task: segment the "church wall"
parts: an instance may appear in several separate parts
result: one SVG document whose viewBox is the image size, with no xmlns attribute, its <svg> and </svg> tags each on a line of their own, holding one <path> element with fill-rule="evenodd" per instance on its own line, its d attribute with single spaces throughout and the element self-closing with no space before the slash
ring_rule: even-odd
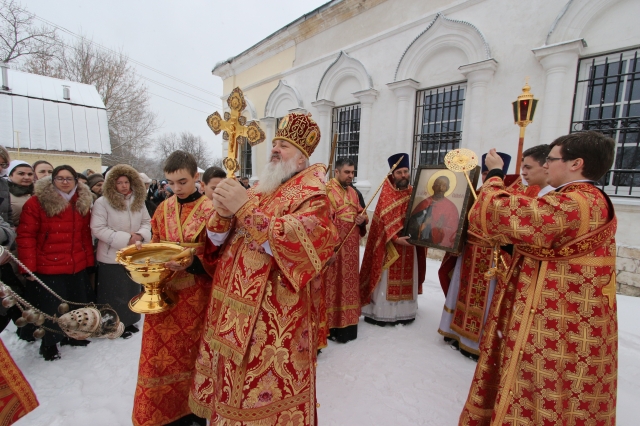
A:
<svg viewBox="0 0 640 426">
<path fill-rule="evenodd" d="M 319 119 L 322 110 L 313 106 L 323 75 L 339 56 L 341 49 L 363 65 L 371 79 L 375 93 L 370 110 L 369 138 L 360 140 L 361 161 L 366 161 L 368 186 L 363 192 L 376 189 L 387 167 L 386 158 L 396 152 L 412 152 L 416 94 L 404 106 L 408 114 L 399 122 L 397 112 L 401 106 L 399 92 L 386 85 L 395 81 L 396 70 L 405 50 L 427 27 L 437 12 L 442 12 L 449 21 L 464 21 L 468 30 L 470 24 L 478 29 L 490 49 L 490 55 L 479 60 L 491 58 L 496 62 L 494 73 L 484 80 L 485 92 L 475 90 L 469 76 L 458 68 L 478 61 L 478 53 L 454 46 L 454 37 L 447 33 L 449 25 L 431 43 L 444 43 L 442 48 L 431 51 L 410 77 L 418 82 L 414 90 L 468 81 L 467 85 L 461 146 L 481 154 L 493 147 L 512 155 L 516 154 L 519 129 L 513 122 L 511 104 L 521 92 L 525 77 L 529 77 L 530 90 L 540 101 L 534 122 L 527 127 L 524 148 L 548 142 L 570 130 L 578 58 L 640 46 L 640 28 L 637 24 L 637 0 L 574 0 L 563 16 L 557 19 L 567 1 L 543 0 L 515 3 L 511 0 L 429 1 L 389 0 L 361 12 L 344 21 L 334 15 L 335 25 L 306 38 L 294 29 L 288 30 L 298 38 L 295 46 L 279 54 L 285 60 L 261 61 L 237 77 L 225 79 L 225 94 L 239 81 L 251 89 L 247 91 L 261 118 L 268 95 L 282 78 L 299 92 L 304 108 Z M 632 225 L 640 209 L 625 201 L 618 204 L 620 257 L 625 252 L 632 261 L 621 260 L 619 284 L 640 293 L 640 257 L 640 229 Z M 333 86 L 324 100 L 335 103 L 335 107 L 361 102 L 353 93 L 359 91 L 357 79 L 347 77 Z M 310 160 L 326 163 L 331 137 L 324 132 L 321 145 Z M 255 170 L 261 170 L 268 158 L 269 144 L 263 144 L 256 159 Z M 583 47 L 579 42 L 564 44 L 583 37 L 588 45 Z M 508 172 L 515 174 L 515 158 Z M 245 62 L 257 59 L 242 57 Z M 484 93 L 481 99 L 473 93 Z"/>
</svg>

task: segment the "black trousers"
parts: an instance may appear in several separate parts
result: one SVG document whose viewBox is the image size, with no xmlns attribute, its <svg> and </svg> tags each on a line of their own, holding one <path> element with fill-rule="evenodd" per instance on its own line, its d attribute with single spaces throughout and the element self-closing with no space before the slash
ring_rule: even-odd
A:
<svg viewBox="0 0 640 426">
<path fill-rule="evenodd" d="M 36 274 L 49 288 L 62 298 L 71 302 L 84 303 L 94 302 L 94 293 L 92 289 L 86 269 L 74 274 L 62 274 L 56 275 L 40 274 Z M 35 298 L 34 303 L 36 307 L 49 315 L 55 315 L 59 316 L 58 307 L 61 302 L 48 291 L 39 284 L 35 282 L 29 281 L 27 285 L 32 286 L 33 292 Z M 47 331 L 42 341 L 42 346 L 50 346 L 54 345 L 62 340 L 63 334 Z M 44 325 L 48 328 L 61 331 L 57 324 L 47 320 Z M 70 304 L 70 311 L 80 307 L 76 305 Z"/>
</svg>

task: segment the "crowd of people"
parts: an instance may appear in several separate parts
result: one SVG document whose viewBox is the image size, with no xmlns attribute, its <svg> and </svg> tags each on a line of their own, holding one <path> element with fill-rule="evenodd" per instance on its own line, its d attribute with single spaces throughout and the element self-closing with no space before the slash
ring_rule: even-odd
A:
<svg viewBox="0 0 640 426">
<path fill-rule="evenodd" d="M 258 184 L 249 189 L 248 178 L 228 179 L 222 169 L 211 167 L 200 176 L 194 156 L 180 150 L 173 153 L 164 161 L 164 179 L 157 181 L 127 165 L 116 165 L 103 174 L 78 174 L 71 166 L 10 161 L 8 152 L 1 151 L 0 197 L 8 196 L 12 203 L 0 203 L 0 229 L 25 266 L 63 298 L 77 302 L 110 303 L 126 327 L 123 339 L 136 332 L 140 316 L 128 310 L 127 303 L 140 289 L 115 262 L 115 253 L 128 245 L 152 242 L 171 242 L 184 247 L 187 258 L 165 263 L 175 274 L 167 284 L 178 296 L 173 309 L 145 316 L 132 421 L 135 426 L 229 424 L 318 425 L 315 381 L 318 355 L 329 339 L 343 344 L 356 339 L 360 317 L 373 326 L 409 326 L 415 321 L 426 268 L 426 248 L 414 245 L 403 226 L 412 196 L 410 155 L 403 153 L 392 155 L 373 216 L 369 219 L 362 196 L 353 186 L 355 163 L 341 158 L 327 183 L 325 166 L 308 162 L 320 140 L 320 129 L 308 114 L 292 113 L 282 119 L 272 143 L 271 155 Z M 482 184 L 468 216 L 468 226 L 458 230 L 464 243 L 460 253 L 448 253 L 438 273 L 446 300 L 439 331 L 447 342 L 478 363 L 460 419 L 460 425 L 504 424 L 615 424 L 617 373 L 617 328 L 615 290 L 615 214 L 609 198 L 594 185 L 612 165 L 615 142 L 594 131 L 565 136 L 523 152 L 521 172 L 514 176 L 506 175 L 509 157 L 492 149 L 483 157 Z M 14 279 L 25 291 L 25 297 L 47 313 L 55 313 L 59 301 L 29 282 L 35 277 L 6 263 L 0 270 L 4 282 Z M 430 238 L 439 232 L 431 216 L 446 201 L 450 180 L 436 179 L 415 229 Z M 45 360 L 59 359 L 58 344 L 87 345 L 79 341 L 48 332 L 40 345 Z M 360 238 L 368 236 L 361 267 L 359 263 Z M 25 329 L 19 329 L 20 338 L 31 339 Z M 13 246 L 12 228 L 17 222 L 17 235 Z M 437 241 L 454 242 L 450 235 Z"/>
</svg>

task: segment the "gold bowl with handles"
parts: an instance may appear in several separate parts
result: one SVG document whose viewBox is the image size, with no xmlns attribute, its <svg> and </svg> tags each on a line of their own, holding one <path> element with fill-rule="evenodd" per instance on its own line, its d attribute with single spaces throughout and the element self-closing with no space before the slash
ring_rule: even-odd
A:
<svg viewBox="0 0 640 426">
<path fill-rule="evenodd" d="M 166 267 L 165 263 L 171 260 L 177 260 L 178 256 L 185 252 L 184 248 L 176 244 L 168 243 L 150 243 L 142 245 L 139 250 L 134 244 L 117 251 L 116 262 L 124 266 L 132 280 L 142 285 L 144 290 L 129 301 L 129 308 L 134 312 L 148 314 L 161 313 L 174 307 L 178 301 L 177 295 L 168 288 L 166 284 L 176 273 Z"/>
</svg>

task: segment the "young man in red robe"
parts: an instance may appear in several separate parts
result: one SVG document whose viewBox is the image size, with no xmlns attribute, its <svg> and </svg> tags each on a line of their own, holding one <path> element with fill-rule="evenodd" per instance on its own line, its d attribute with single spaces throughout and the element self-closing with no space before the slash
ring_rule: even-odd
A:
<svg viewBox="0 0 640 426">
<path fill-rule="evenodd" d="M 315 384 L 319 318 L 318 310 L 322 293 L 320 273 L 333 254 L 337 240 L 337 232 L 330 218 L 330 204 L 324 183 L 326 168 L 321 164 L 309 165 L 309 157 L 320 141 L 320 130 L 310 115 L 291 113 L 281 120 L 272 143 L 271 157 L 258 186 L 247 191 L 235 180 L 227 179 L 218 184 L 213 196 L 216 212 L 207 226 L 214 244 L 222 246 L 213 281 L 213 288 L 196 365 L 197 372 L 191 389 L 190 405 L 194 413 L 210 419 L 211 425 L 242 425 L 246 424 L 283 425 L 317 425 Z"/>
<path fill-rule="evenodd" d="M 595 184 L 613 164 L 616 142 L 599 133 L 590 131 L 560 137 L 553 142 L 545 164 L 548 176 L 547 183 L 557 189 L 541 198 L 510 194 L 505 189 L 501 169 L 502 161 L 492 149 L 485 160 L 490 171 L 470 215 L 470 227 L 477 229 L 481 237 L 500 244 L 514 244 L 513 260 L 506 275 L 505 284 L 496 288 L 480 348 L 480 356 L 467 401 L 460 418 L 460 425 L 519 424 L 551 425 L 560 424 L 569 426 L 588 424 L 607 426 L 615 424 L 617 381 L 617 337 L 615 213 L 611 201 Z"/>
<path fill-rule="evenodd" d="M 426 269 L 426 252 L 421 248 L 417 248 L 408 242 L 409 237 L 404 235 L 403 227 L 413 188 L 409 185 L 410 173 L 410 163 L 408 154 L 400 153 L 389 157 L 388 161 L 390 168 L 399 160 L 401 160 L 391 176 L 385 179 L 375 211 L 370 229 L 360 273 L 360 299 L 365 322 L 381 326 L 398 323 L 407 324 L 415 320 L 418 306 L 417 299 L 419 285 L 424 281 Z"/>
<path fill-rule="evenodd" d="M 213 272 L 213 263 L 210 256 L 216 248 L 208 241 L 206 225 L 214 210 L 212 202 L 198 191 L 195 184 L 198 178 L 197 163 L 193 156 L 183 151 L 175 151 L 165 160 L 164 169 L 166 179 L 174 194 L 159 205 L 152 219 L 152 243 L 167 242 L 196 250 L 196 254 L 184 264 L 174 261 L 167 262 L 166 266 L 177 273 L 167 285 L 178 295 L 178 302 L 174 308 L 165 312 L 145 315 L 138 375 L 132 420 L 135 426 L 149 426 L 194 424 L 205 425 L 205 420 L 192 414 L 188 404 L 189 389 L 195 370 L 195 359 L 203 327 L 204 318 L 210 295 Z"/>
<path fill-rule="evenodd" d="M 351 184 L 353 180 L 355 171 L 355 163 L 349 158 L 339 158 L 335 164 L 335 176 L 327 185 L 327 194 L 331 203 L 333 220 L 339 234 L 340 241 L 345 240 L 341 250 L 334 255 L 324 277 L 327 318 L 327 326 L 330 332 L 330 339 L 342 343 L 357 339 L 357 329 L 361 311 L 359 289 L 359 246 L 360 238 L 366 236 L 366 226 L 368 219 L 360 205 L 358 196 Z M 351 231 L 355 223 L 356 228 Z"/>
</svg>

